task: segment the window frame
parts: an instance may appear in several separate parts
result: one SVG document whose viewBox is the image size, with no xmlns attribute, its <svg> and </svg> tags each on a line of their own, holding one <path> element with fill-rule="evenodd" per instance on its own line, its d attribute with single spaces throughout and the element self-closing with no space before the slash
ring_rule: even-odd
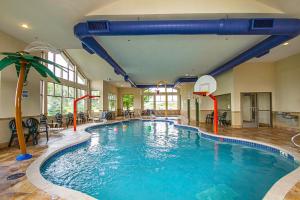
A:
<svg viewBox="0 0 300 200">
<path fill-rule="evenodd" d="M 144 111 L 145 109 L 145 105 L 144 96 L 153 96 L 154 100 L 153 105 L 154 103 L 154 110 L 161 110 L 159 111 L 165 110 L 165 101 L 164 99 L 164 103 L 161 101 L 159 96 L 164 95 L 162 96 L 166 96 L 165 88 L 163 87 L 158 87 L 159 93 L 157 93 L 157 88 L 155 87 L 151 87 L 153 88 L 148 88 L 143 90 L 142 107 Z M 177 96 L 177 100 L 175 102 L 172 97 L 171 100 L 168 98 L 168 106 L 167 110 L 173 111 L 176 110 L 180 110 L 180 93 L 178 89 L 168 87 L 167 89 L 167 93 L 168 97 L 171 96 Z M 173 103 L 176 102 L 177 108 L 175 109 L 170 109 L 169 105 L 171 104 L 175 104 Z M 163 103 L 164 105 L 164 109 L 159 109 L 158 106 L 159 108 L 158 102 Z"/>
<path fill-rule="evenodd" d="M 108 111 L 110 111 L 115 112 L 117 109 L 117 95 L 113 93 L 108 93 Z M 114 102 L 114 109 L 111 108 L 111 106 L 110 102 Z"/>
</svg>

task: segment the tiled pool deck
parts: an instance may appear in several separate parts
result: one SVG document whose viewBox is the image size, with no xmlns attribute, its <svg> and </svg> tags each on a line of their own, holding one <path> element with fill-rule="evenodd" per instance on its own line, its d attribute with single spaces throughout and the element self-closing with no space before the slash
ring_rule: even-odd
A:
<svg viewBox="0 0 300 200">
<path fill-rule="evenodd" d="M 20 151 L 16 148 L 10 148 L 0 149 L 0 200 L 13 199 L 62 199 L 55 195 L 51 195 L 37 188 L 24 176 L 16 180 L 7 180 L 7 176 L 20 172 L 26 172 L 27 167 L 42 154 L 46 152 L 48 148 L 55 145 L 67 136 L 62 134 L 52 134 L 48 146 L 45 141 L 45 138 L 41 138 L 38 146 L 29 146 L 28 151 L 33 155 L 33 159 L 27 161 L 19 162 L 15 161 L 15 157 Z M 247 128 L 236 129 L 228 128 L 224 129 L 222 127 L 219 131 L 219 135 L 229 136 L 246 139 L 249 139 L 274 145 L 282 148 L 292 153 L 300 159 L 300 149 L 296 147 L 290 142 L 290 138 L 296 133 L 290 130 L 275 128 L 261 128 L 257 129 Z M 285 200 L 300 200 L 300 179 L 299 182 L 289 191 L 285 197 Z M 201 124 L 200 127 L 203 131 L 211 132 L 212 130 L 210 125 Z"/>
</svg>

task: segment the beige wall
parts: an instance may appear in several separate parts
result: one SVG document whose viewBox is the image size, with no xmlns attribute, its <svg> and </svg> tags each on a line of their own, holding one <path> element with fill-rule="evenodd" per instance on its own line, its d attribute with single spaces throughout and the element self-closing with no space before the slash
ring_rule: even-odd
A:
<svg viewBox="0 0 300 200">
<path fill-rule="evenodd" d="M 240 106 L 241 98 L 241 93 L 246 92 L 271 92 L 273 97 L 273 106 L 276 101 L 275 96 L 275 69 L 273 63 L 245 63 L 233 69 L 233 82 L 232 105 L 232 124 L 237 127 L 239 127 L 242 125 L 242 121 L 241 104 Z"/>
<path fill-rule="evenodd" d="M 233 111 L 239 111 L 241 110 L 240 101 L 240 93 L 247 92 L 272 92 L 272 93 L 274 97 L 275 91 L 275 73 L 274 64 L 270 63 L 246 63 L 234 68 L 233 72 L 234 80 L 234 92 L 233 99 L 234 105 L 232 108 Z"/>
<path fill-rule="evenodd" d="M 100 110 L 103 110 L 103 82 L 105 81 L 101 80 L 96 80 L 98 81 L 90 81 L 90 86 L 91 90 L 101 91 L 100 92 Z"/>
<path fill-rule="evenodd" d="M 275 99 L 276 99 L 273 116 L 274 122 L 274 126 L 294 128 L 300 129 L 300 87 L 299 89 L 300 83 L 300 54 L 296 54 L 296 55 L 283 59 L 275 63 L 275 82 L 276 92 Z M 289 112 L 286 118 L 284 113 L 282 116 L 281 112 Z"/>
<path fill-rule="evenodd" d="M 115 86 L 106 81 L 103 81 L 103 110 L 108 110 L 108 94 L 111 93 L 116 95 L 118 100 L 118 97 L 119 99 L 118 92 L 118 88 Z M 116 109 L 118 108 L 118 101 L 117 102 Z"/>
<path fill-rule="evenodd" d="M 15 92 L 17 83 L 17 78 L 16 71 L 13 65 L 9 67 L 0 72 L 0 143 L 4 143 L 9 140 L 10 134 L 8 127 L 8 123 L 10 119 L 14 117 L 15 108 L 14 103 Z M 35 116 L 40 114 L 40 95 L 39 97 L 40 78 L 38 74 L 32 69 L 28 76 L 28 85 L 24 87 L 24 90 L 27 90 L 29 94 L 29 97 L 22 99 L 22 111 L 23 117 L 30 116 Z M 15 52 L 20 51 L 25 49 L 26 43 L 16 39 L 0 31 L 0 52 Z"/>
<path fill-rule="evenodd" d="M 199 118 L 200 122 L 205 122 L 206 116 L 209 112 L 210 114 L 213 109 L 213 102 L 209 97 L 205 97 L 197 96 L 193 95 L 194 85 L 194 83 L 185 83 L 180 86 L 181 104 L 181 114 L 183 118 L 183 120 L 187 120 L 187 99 L 190 98 L 191 100 L 190 106 L 191 108 L 190 112 L 191 121 L 196 121 L 195 98 L 199 98 L 199 107 L 200 111 L 199 113 L 200 117 Z M 217 85 L 217 91 L 213 94 L 215 95 L 219 95 L 231 93 L 233 92 L 233 71 L 231 70 L 227 72 L 216 77 Z"/>
<path fill-rule="evenodd" d="M 295 55 L 279 61 L 275 63 L 275 74 L 276 72 L 275 80 L 275 84 L 277 92 L 275 96 L 276 98 L 275 109 L 276 111 L 291 112 L 300 112 L 300 54 Z"/>
<path fill-rule="evenodd" d="M 277 122 L 274 116 L 273 117 L 275 120 L 274 124 L 279 126 L 300 127 L 299 123 L 300 103 L 300 91 L 299 87 L 300 83 L 300 54 L 298 54 L 273 63 L 245 63 L 228 72 L 216 77 L 218 88 L 214 95 L 231 94 L 231 110 L 232 124 L 236 127 L 241 127 L 241 93 L 246 92 L 272 92 L 272 106 L 275 116 L 278 111 L 283 112 L 290 112 L 291 115 L 298 116 L 298 121 L 292 122 L 292 125 L 287 122 Z M 186 103 L 188 98 L 191 98 L 191 121 L 195 120 L 195 114 L 194 97 L 192 95 L 194 83 L 182 84 L 180 87 L 182 102 L 181 112 L 184 118 L 187 116 L 187 107 Z M 196 97 L 200 99 L 200 122 L 204 122 L 206 114 L 210 112 L 213 108 L 212 102 L 209 98 L 203 97 Z M 264 123 L 268 122 L 269 116 L 261 116 L 262 118 L 259 122 Z"/>
</svg>

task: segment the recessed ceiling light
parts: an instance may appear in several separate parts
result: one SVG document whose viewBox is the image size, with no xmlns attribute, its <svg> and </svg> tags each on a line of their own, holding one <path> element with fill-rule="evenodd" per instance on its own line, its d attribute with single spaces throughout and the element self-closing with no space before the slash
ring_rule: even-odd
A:
<svg viewBox="0 0 300 200">
<path fill-rule="evenodd" d="M 189 74 L 185 74 L 185 76 L 189 76 Z"/>
<path fill-rule="evenodd" d="M 283 44 L 285 46 L 289 44 L 290 43 L 286 42 Z"/>
<path fill-rule="evenodd" d="M 26 23 L 22 24 L 21 23 L 21 27 L 25 29 L 29 29 L 29 28 L 28 24 L 24 24 Z"/>
</svg>

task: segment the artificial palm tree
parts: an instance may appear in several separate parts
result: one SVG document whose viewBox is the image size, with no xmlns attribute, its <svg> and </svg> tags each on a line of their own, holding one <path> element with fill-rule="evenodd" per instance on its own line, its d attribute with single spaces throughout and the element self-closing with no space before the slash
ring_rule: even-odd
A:
<svg viewBox="0 0 300 200">
<path fill-rule="evenodd" d="M 53 65 L 59 68 L 63 69 L 63 67 L 51 61 L 35 56 L 31 55 L 24 51 L 13 53 L 7 53 L 5 52 L 0 54 L 5 56 L 0 62 L 0 71 L 9 66 L 14 64 L 17 72 L 18 78 L 15 99 L 15 119 L 18 139 L 21 152 L 21 155 L 17 156 L 17 160 L 23 160 L 30 159 L 32 156 L 26 152 L 26 146 L 23 132 L 22 123 L 21 103 L 22 97 L 22 93 L 24 84 L 27 80 L 27 76 L 31 68 L 33 68 L 43 77 L 50 77 L 59 83 L 61 81 L 54 75 L 55 74 L 51 71 L 44 65 L 41 63 L 45 63 Z"/>
</svg>

